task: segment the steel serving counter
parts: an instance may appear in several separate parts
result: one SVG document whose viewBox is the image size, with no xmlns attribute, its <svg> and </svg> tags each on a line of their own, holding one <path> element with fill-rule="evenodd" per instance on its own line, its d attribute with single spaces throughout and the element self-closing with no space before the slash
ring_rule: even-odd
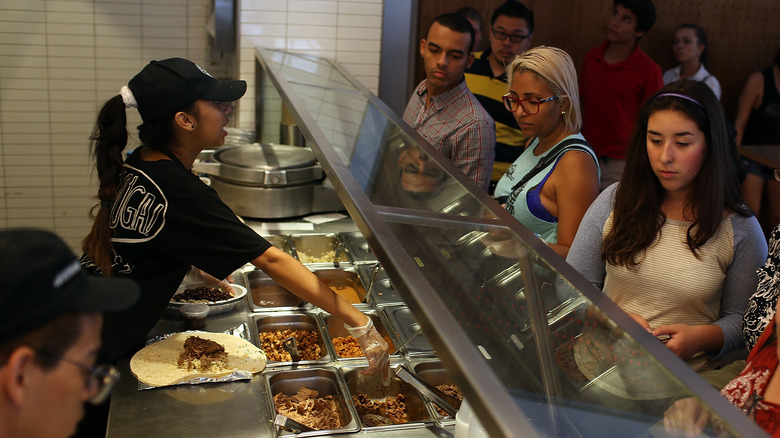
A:
<svg viewBox="0 0 780 438">
<path fill-rule="evenodd" d="M 663 418 L 670 396 L 695 396 L 720 426 L 704 429 L 702 436 L 763 436 L 763 432 L 656 339 L 650 335 L 449 162 L 359 82 L 331 60 L 308 55 L 258 48 L 256 59 L 257 122 L 261 142 L 276 143 L 283 105 L 292 115 L 357 228 L 406 306 L 407 315 L 421 326 L 427 342 L 472 407 L 490 436 L 665 436 Z M 221 436 L 271 436 L 275 432 L 269 423 L 271 410 L 261 374 L 250 381 L 136 391 L 134 379 L 124 379 L 112 400 L 109 436 L 174 436 L 181 430 L 217 433 Z M 452 429 L 433 427 L 388 432 L 362 431 L 357 434 L 397 434 L 447 435 Z M 235 323 L 232 315 L 208 321 L 207 330 L 220 330 Z M 162 320 L 159 327 L 164 330 L 178 330 Z M 403 361 L 415 358 L 412 350 L 405 352 Z"/>
</svg>

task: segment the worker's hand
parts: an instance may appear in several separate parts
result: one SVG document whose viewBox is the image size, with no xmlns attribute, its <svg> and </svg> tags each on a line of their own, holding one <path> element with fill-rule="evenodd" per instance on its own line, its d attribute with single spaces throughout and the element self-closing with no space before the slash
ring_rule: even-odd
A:
<svg viewBox="0 0 780 438">
<path fill-rule="evenodd" d="M 359 327 L 352 327 L 347 324 L 344 325 L 348 331 L 358 342 L 365 356 L 369 363 L 369 368 L 361 372 L 365 375 L 372 375 L 381 374 L 382 382 L 384 386 L 389 386 L 390 380 L 388 345 L 378 332 L 374 326 L 371 318 L 367 318 L 368 321 L 366 325 Z"/>
<path fill-rule="evenodd" d="M 193 266 L 192 266 L 188 274 L 194 279 L 207 283 L 212 284 L 218 287 L 224 291 L 232 294 L 235 293 L 233 289 L 230 284 L 233 280 L 231 276 L 229 276 L 224 280 L 220 280 L 213 276 Z"/>
</svg>

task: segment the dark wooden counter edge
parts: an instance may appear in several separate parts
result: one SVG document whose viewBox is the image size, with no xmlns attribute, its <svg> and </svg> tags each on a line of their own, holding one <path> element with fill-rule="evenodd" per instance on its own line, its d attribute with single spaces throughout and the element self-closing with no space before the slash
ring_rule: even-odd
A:
<svg viewBox="0 0 780 438">
<path fill-rule="evenodd" d="M 746 145 L 738 147 L 738 151 L 741 156 L 745 157 L 771 168 L 780 168 L 780 145 Z"/>
</svg>

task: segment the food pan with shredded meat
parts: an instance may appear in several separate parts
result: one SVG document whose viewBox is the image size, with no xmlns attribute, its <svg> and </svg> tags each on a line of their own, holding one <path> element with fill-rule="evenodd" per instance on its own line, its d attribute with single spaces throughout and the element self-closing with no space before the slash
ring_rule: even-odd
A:
<svg viewBox="0 0 780 438">
<path fill-rule="evenodd" d="M 285 329 L 281 330 L 258 333 L 262 347 L 270 361 L 279 362 L 286 362 L 292 360 L 291 356 L 283 346 L 283 342 L 290 337 L 294 337 L 296 340 L 298 353 L 300 354 L 302 360 L 314 360 L 319 359 L 325 355 L 325 353 L 320 346 L 320 338 L 317 332 L 313 330 Z"/>
<path fill-rule="evenodd" d="M 351 396 L 351 400 L 357 412 L 357 416 L 364 428 L 393 429 L 399 429 L 419 427 L 419 423 L 431 421 L 431 416 L 427 402 L 410 384 L 391 374 L 390 385 L 385 387 L 378 376 L 367 376 L 362 374 L 366 366 L 345 366 L 341 368 Z"/>
<path fill-rule="evenodd" d="M 343 386 L 337 369 L 330 367 L 305 366 L 298 368 L 281 367 L 269 369 L 264 375 L 271 403 L 275 412 L 315 430 L 297 434 L 292 431 L 279 429 L 277 435 L 291 438 L 299 436 L 336 436 L 340 433 L 357 432 L 360 428 L 354 408 L 350 402 Z"/>
</svg>

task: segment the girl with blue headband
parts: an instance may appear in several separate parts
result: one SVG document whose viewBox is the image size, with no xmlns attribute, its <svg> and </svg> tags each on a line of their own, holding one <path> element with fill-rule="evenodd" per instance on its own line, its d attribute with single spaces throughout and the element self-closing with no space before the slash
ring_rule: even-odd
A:
<svg viewBox="0 0 780 438">
<path fill-rule="evenodd" d="M 621 180 L 601 193 L 584 217 L 566 260 L 598 287 L 649 332 L 663 339 L 667 347 L 698 372 L 718 367 L 720 356 L 745 346 L 741 331 L 743 313 L 757 281 L 756 272 L 766 258 L 767 245 L 758 221 L 741 197 L 732 159 L 722 107 L 709 87 L 700 81 L 682 80 L 666 85 L 643 106 L 630 142 L 626 168 Z"/>
</svg>

